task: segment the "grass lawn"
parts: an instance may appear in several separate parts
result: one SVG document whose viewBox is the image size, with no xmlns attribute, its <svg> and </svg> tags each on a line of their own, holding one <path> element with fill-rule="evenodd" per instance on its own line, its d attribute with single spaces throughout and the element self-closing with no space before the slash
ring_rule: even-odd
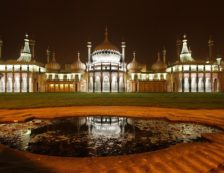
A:
<svg viewBox="0 0 224 173">
<path fill-rule="evenodd" d="M 48 107 L 71 106 L 108 106 L 144 106 L 159 107 L 182 108 L 205 108 L 212 109 L 219 108 L 224 108 L 224 93 L 110 93 L 48 93 L 31 93 L 27 94 L 23 93 L 24 94 L 0 94 L 0 109 L 7 108 L 29 108 Z"/>
</svg>

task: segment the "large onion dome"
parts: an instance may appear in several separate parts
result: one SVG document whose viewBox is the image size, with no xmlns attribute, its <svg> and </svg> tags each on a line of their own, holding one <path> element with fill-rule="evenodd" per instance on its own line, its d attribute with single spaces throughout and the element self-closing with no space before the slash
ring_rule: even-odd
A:
<svg viewBox="0 0 224 173">
<path fill-rule="evenodd" d="M 47 70 L 52 71 L 59 71 L 61 68 L 60 64 L 56 62 L 55 53 L 53 53 L 53 56 L 51 61 L 49 61 L 49 58 L 50 52 L 51 51 L 47 50 L 48 62 L 45 66 L 46 69 L 47 67 Z"/>
<path fill-rule="evenodd" d="M 138 62 L 137 62 L 136 58 L 136 54 L 134 51 L 133 55 L 133 59 L 127 66 L 128 73 L 129 72 L 140 72 L 144 70 L 145 66 L 142 64 Z"/>
<path fill-rule="evenodd" d="M 78 51 L 77 56 L 77 60 L 73 63 L 71 65 L 71 70 L 75 72 L 83 72 L 87 69 L 86 68 L 85 64 L 81 62 L 80 58 L 80 54 Z"/>
<path fill-rule="evenodd" d="M 93 62 L 97 62 L 102 63 L 106 62 L 107 63 L 119 63 L 121 59 L 121 54 L 118 48 L 109 41 L 108 36 L 108 32 L 106 27 L 105 36 L 105 38 L 103 42 L 97 46 L 95 48 L 92 54 L 92 58 Z"/>
<path fill-rule="evenodd" d="M 158 54 L 157 61 L 152 65 L 151 69 L 156 72 L 165 71 L 167 67 L 167 65 L 162 61 L 161 60 L 159 51 Z"/>
</svg>

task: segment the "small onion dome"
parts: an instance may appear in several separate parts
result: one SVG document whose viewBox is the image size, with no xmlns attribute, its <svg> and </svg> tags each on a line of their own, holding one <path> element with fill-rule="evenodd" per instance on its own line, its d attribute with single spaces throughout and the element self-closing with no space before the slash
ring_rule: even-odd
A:
<svg viewBox="0 0 224 173">
<path fill-rule="evenodd" d="M 55 57 L 55 53 L 53 53 L 53 57 L 51 62 L 48 62 L 45 66 L 46 69 L 47 67 L 47 70 L 57 71 L 60 70 L 61 67 L 59 63 L 57 63 Z"/>
<path fill-rule="evenodd" d="M 161 62 L 160 56 L 160 52 L 158 52 L 158 57 L 156 62 L 152 65 L 151 69 L 156 72 L 161 71 L 165 71 L 167 67 L 167 66 L 162 60 Z"/>
<path fill-rule="evenodd" d="M 118 51 L 119 53 L 119 49 L 109 41 L 108 36 L 108 32 L 106 27 L 105 34 L 105 38 L 103 42 L 104 43 L 102 43 L 95 47 L 94 51 L 109 50 Z"/>
<path fill-rule="evenodd" d="M 144 65 L 143 65 L 138 62 L 137 62 L 136 58 L 136 54 L 134 51 L 133 55 L 133 59 L 127 66 L 127 70 L 130 72 L 140 72 L 144 69 Z"/>
<path fill-rule="evenodd" d="M 83 72 L 87 69 L 86 68 L 85 64 L 81 62 L 80 58 L 80 54 L 78 51 L 77 56 L 78 54 L 77 59 L 74 63 L 71 64 L 71 70 L 77 72 Z"/>
</svg>

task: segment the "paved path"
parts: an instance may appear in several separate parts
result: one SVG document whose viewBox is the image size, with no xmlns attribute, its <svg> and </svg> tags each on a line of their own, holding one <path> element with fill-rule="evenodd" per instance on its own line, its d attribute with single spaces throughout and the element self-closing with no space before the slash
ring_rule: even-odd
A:
<svg viewBox="0 0 224 173">
<path fill-rule="evenodd" d="M 10 149 L 4 146 L 0 145 L 0 172 L 74 172 L 113 173 L 117 172 L 122 173 L 142 173 L 146 172 L 159 173 L 196 173 L 200 172 L 219 173 L 224 172 L 224 133 L 218 133 L 214 134 L 204 134 L 204 137 L 210 140 L 210 142 L 179 144 L 168 148 L 153 152 L 126 156 L 109 157 L 75 158 L 63 157 L 63 158 L 26 153 Z M 204 109 L 198 110 L 190 110 L 143 107 L 101 107 L 76 107 L 48 108 L 19 110 L 0 110 L 0 122 L 23 121 L 32 118 L 52 118 L 66 116 L 95 115 L 115 115 L 152 118 L 166 118 L 172 121 L 183 121 L 198 122 L 211 125 L 215 125 L 224 128 L 224 110 L 208 110 Z"/>
</svg>

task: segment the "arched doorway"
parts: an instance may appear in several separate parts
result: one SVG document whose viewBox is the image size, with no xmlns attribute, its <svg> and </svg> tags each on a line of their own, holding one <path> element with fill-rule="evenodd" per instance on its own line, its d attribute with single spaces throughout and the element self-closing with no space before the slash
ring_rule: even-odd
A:
<svg viewBox="0 0 224 173">
<path fill-rule="evenodd" d="M 103 92 L 110 92 L 110 88 L 109 77 L 108 76 L 104 76 L 103 79 Z"/>
</svg>

